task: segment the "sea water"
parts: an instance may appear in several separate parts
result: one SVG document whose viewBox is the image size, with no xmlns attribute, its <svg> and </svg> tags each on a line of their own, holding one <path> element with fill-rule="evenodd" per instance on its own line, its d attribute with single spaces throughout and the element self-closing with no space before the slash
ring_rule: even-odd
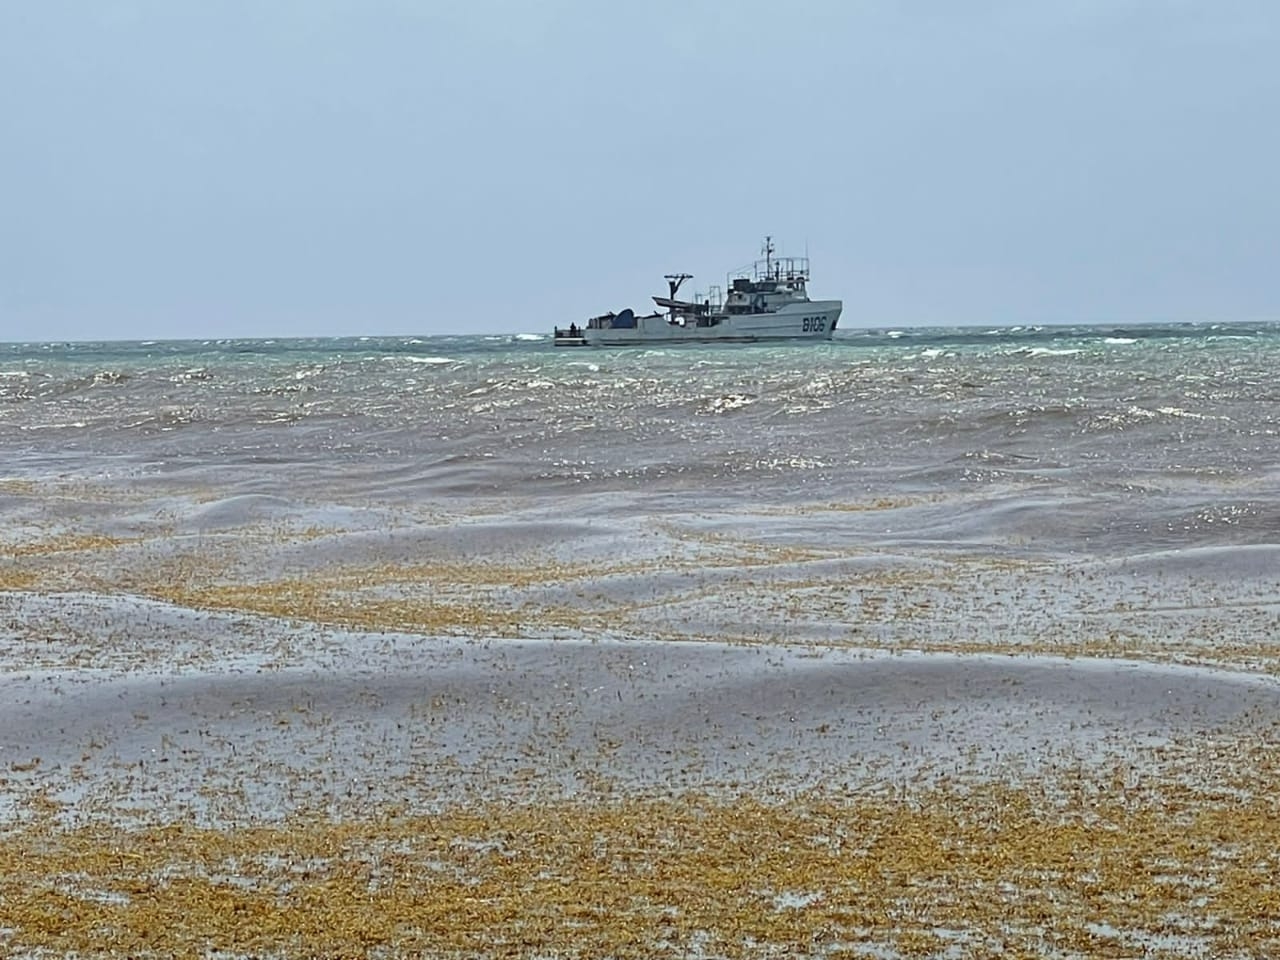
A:
<svg viewBox="0 0 1280 960">
<path fill-rule="evenodd" d="M 878 531 L 908 541 L 1000 547 L 1056 555 L 1120 555 L 1149 551 L 1280 543 L 1280 328 L 1277 324 L 1180 324 L 842 331 L 829 343 L 618 348 L 556 348 L 541 335 L 0 344 L 0 477 L 13 480 L 178 481 L 189 488 L 275 494 L 316 504 L 467 503 L 517 497 L 561 505 L 567 515 L 586 494 L 613 500 L 619 512 L 714 510 L 963 497 L 964 509 L 936 512 L 920 528 Z"/>
</svg>

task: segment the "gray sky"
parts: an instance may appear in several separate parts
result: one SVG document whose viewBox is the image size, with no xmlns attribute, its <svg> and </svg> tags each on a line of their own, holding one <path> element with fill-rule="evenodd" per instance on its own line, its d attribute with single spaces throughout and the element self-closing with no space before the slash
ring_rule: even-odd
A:
<svg viewBox="0 0 1280 960">
<path fill-rule="evenodd" d="M 665 271 L 689 270 L 700 288 L 754 257 L 766 232 L 788 253 L 813 255 L 812 295 L 845 300 L 844 326 L 1280 319 L 1280 5 L 1271 0 L 1052 0 L 898 0 L 650 0 L 644 3 L 490 0 L 0 1 L 0 340 L 539 331 L 609 309 L 647 306 Z"/>
</svg>

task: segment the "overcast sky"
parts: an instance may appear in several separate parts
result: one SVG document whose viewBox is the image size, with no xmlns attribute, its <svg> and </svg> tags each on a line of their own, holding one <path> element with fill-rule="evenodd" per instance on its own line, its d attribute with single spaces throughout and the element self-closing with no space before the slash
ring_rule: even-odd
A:
<svg viewBox="0 0 1280 960">
<path fill-rule="evenodd" d="M 844 326 L 1280 319 L 1280 4 L 1270 0 L 970 0 L 647 0 L 643 3 L 572 0 L 220 0 L 0 0 L 0 340 L 541 331 L 609 309 L 646 306 L 669 270 L 692 271 L 698 290 L 756 256 L 765 233 L 787 253 L 812 253 L 812 296 L 845 300 Z"/>
</svg>

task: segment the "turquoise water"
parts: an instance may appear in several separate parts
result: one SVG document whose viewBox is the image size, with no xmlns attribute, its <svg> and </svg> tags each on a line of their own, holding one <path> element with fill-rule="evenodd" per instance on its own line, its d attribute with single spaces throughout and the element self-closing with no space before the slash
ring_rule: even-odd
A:
<svg viewBox="0 0 1280 960">
<path fill-rule="evenodd" d="M 538 334 L 476 336 L 207 339 L 81 342 L 0 342 L 0 357 L 6 363 L 44 361 L 92 364 L 102 362 L 153 364 L 169 360 L 222 361 L 253 358 L 282 362 L 358 357 L 367 354 L 469 358 L 537 356 L 570 360 L 581 351 L 552 348 L 551 337 Z M 1167 348 L 1205 348 L 1230 350 L 1246 343 L 1262 349 L 1280 349 L 1280 322 L 1267 324 L 1220 324 L 1033 326 L 840 330 L 830 343 L 816 347 L 823 361 L 840 357 L 847 351 L 886 353 L 917 349 L 944 349 L 978 356 L 990 351 L 1067 349 L 1101 353 L 1117 346 L 1140 343 Z M 655 349 L 637 348 L 620 352 L 684 357 L 688 352 L 729 356 L 744 351 L 751 357 L 779 351 L 813 350 L 812 345 L 687 345 Z"/>
</svg>

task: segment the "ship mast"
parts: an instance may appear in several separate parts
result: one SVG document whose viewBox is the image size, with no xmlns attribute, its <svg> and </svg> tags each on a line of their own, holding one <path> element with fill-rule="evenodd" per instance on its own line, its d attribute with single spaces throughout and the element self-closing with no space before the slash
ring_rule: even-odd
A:
<svg viewBox="0 0 1280 960">
<path fill-rule="evenodd" d="M 664 279 L 668 280 L 670 298 L 674 299 L 681 285 L 685 280 L 690 279 L 692 275 L 685 273 L 673 274 L 664 275 Z"/>
<path fill-rule="evenodd" d="M 669 301 L 671 304 L 668 309 L 668 315 L 673 318 L 675 314 L 675 300 L 677 292 L 684 281 L 690 279 L 692 275 L 685 273 L 663 275 L 668 282 L 669 288 Z"/>
<path fill-rule="evenodd" d="M 766 278 L 772 277 L 771 256 L 775 249 L 771 241 L 771 236 L 767 235 L 765 241 L 764 248 L 766 263 Z"/>
</svg>

